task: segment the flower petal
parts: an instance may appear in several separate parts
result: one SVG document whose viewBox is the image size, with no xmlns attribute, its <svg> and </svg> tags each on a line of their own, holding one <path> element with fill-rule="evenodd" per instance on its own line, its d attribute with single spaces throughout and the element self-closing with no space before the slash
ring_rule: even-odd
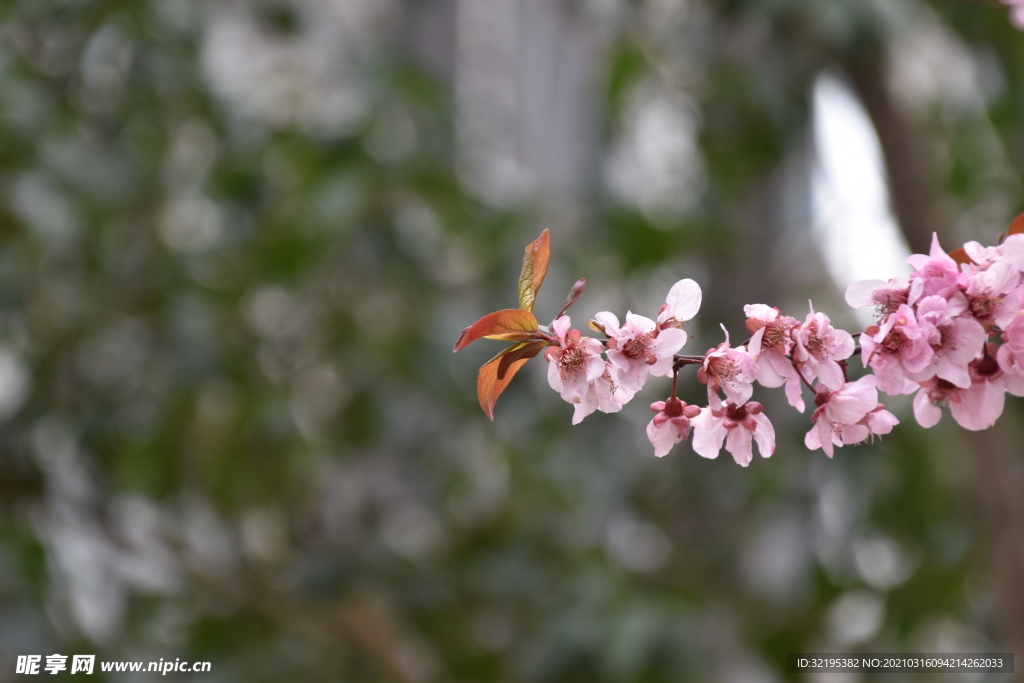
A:
<svg viewBox="0 0 1024 683">
<path fill-rule="evenodd" d="M 753 433 L 754 438 L 757 442 L 759 451 L 762 457 L 770 457 L 774 452 L 776 445 L 775 431 L 771 422 L 763 412 L 752 416 L 757 426 Z"/>
<path fill-rule="evenodd" d="M 701 428 L 697 428 L 693 435 L 693 450 L 703 457 L 713 459 L 718 457 L 726 431 L 720 420 L 713 420 L 710 428 L 706 429 Z"/>
<path fill-rule="evenodd" d="M 606 334 L 610 337 L 615 337 L 619 336 L 619 331 L 620 327 L 618 318 L 615 314 L 607 311 L 596 313 L 595 320 L 602 325 L 605 329 Z"/>
<path fill-rule="evenodd" d="M 693 279 L 683 279 L 674 284 L 666 298 L 667 308 L 663 313 L 665 317 L 659 316 L 659 322 L 673 318 L 682 322 L 690 320 L 698 313 L 702 300 L 702 293 L 699 285 Z"/>
<path fill-rule="evenodd" d="M 743 467 L 747 467 L 750 463 L 752 459 L 752 452 L 751 433 L 742 427 L 738 427 L 729 431 L 726 441 L 726 449 L 733 454 L 735 462 Z"/>
<path fill-rule="evenodd" d="M 873 297 L 874 290 L 885 287 L 886 282 L 879 280 L 864 280 L 851 284 L 847 289 L 845 295 L 845 299 L 848 305 L 854 308 L 858 308 L 868 306 L 874 306 L 876 303 Z"/>
<path fill-rule="evenodd" d="M 951 414 L 962 427 L 974 431 L 984 430 L 992 426 L 1003 411 L 1005 402 L 1005 387 L 1001 378 L 990 381 L 977 382 L 972 387 L 961 392 L 961 402 L 950 402 Z"/>
<path fill-rule="evenodd" d="M 928 394 L 927 388 L 922 387 L 913 400 L 913 406 L 915 417 L 920 425 L 925 428 L 931 428 L 940 421 L 942 414 L 941 409 L 935 406 Z"/>
</svg>

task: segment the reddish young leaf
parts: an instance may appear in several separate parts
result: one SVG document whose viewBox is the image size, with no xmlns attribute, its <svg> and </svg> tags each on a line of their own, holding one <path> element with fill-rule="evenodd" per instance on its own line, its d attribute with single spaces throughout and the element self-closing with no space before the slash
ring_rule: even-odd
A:
<svg viewBox="0 0 1024 683">
<path fill-rule="evenodd" d="M 521 359 L 529 359 L 534 357 L 539 354 L 542 349 L 549 344 L 544 341 L 534 341 L 532 342 L 521 342 L 508 348 L 499 355 L 500 361 L 498 366 L 497 377 L 499 380 L 504 379 L 508 372 L 509 367 L 515 362 Z"/>
<path fill-rule="evenodd" d="M 489 419 L 493 421 L 494 417 L 494 407 L 500 395 L 507 387 L 516 373 L 532 356 L 521 357 L 510 363 L 500 372 L 502 362 L 506 356 L 511 355 L 523 348 L 533 344 L 521 343 L 508 347 L 479 369 L 477 381 L 477 393 L 480 406 Z"/>
<path fill-rule="evenodd" d="M 1015 218 L 1012 222 L 1006 234 L 1009 235 L 1024 233 L 1024 212 Z"/>
<path fill-rule="evenodd" d="M 967 255 L 966 251 L 962 248 L 959 248 L 951 252 L 949 252 L 949 256 L 958 264 L 966 264 L 973 263 L 972 259 Z"/>
<path fill-rule="evenodd" d="M 464 330 L 460 335 L 453 349 L 455 353 L 474 341 L 483 337 L 511 341 L 527 341 L 539 338 L 537 320 L 531 312 L 519 309 L 506 309 L 488 314 Z"/>
<path fill-rule="evenodd" d="M 997 244 L 1002 244 L 1008 236 L 1016 234 L 1024 233 L 1024 212 L 1015 218 L 1006 232 L 1000 234 L 997 240 Z"/>
<path fill-rule="evenodd" d="M 535 303 L 536 297 L 546 275 L 550 257 L 550 238 L 548 229 L 544 229 L 540 236 L 525 248 L 523 265 L 518 285 L 519 299 L 519 308 L 528 311 L 532 311 Z"/>
</svg>

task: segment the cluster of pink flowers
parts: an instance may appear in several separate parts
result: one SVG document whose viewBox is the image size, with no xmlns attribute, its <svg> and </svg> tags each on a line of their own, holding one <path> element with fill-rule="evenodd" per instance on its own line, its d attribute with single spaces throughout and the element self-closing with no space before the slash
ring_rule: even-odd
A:
<svg viewBox="0 0 1024 683">
<path fill-rule="evenodd" d="M 864 331 L 860 339 L 863 363 L 874 371 L 878 389 L 890 395 L 915 393 L 914 414 L 921 426 L 933 427 L 941 418 L 941 406 L 948 405 L 953 418 L 966 429 L 979 430 L 990 427 L 1002 413 L 1006 392 L 1024 396 L 1024 338 L 1022 274 L 1024 270 L 1024 234 L 1010 235 L 1000 246 L 988 248 L 971 241 L 963 249 L 970 262 L 958 264 L 934 239 L 929 256 L 913 255 L 908 261 L 915 270 L 908 279 L 860 282 L 849 287 L 846 298 L 851 307 L 874 306 L 878 309 L 879 321 Z"/>
<path fill-rule="evenodd" d="M 947 254 L 934 236 L 929 255 L 913 255 L 907 261 L 914 270 L 907 278 L 855 282 L 845 293 L 850 307 L 876 307 L 878 320 L 857 335 L 834 327 L 828 315 L 811 307 L 802 322 L 766 304 L 745 305 L 747 340 L 734 346 L 724 325 L 724 341 L 700 355 L 678 355 L 689 338 L 683 326 L 698 313 L 703 295 L 698 284 L 688 278 L 675 283 L 655 319 L 627 312 L 624 324 L 612 312 L 599 312 L 588 325 L 603 338 L 584 336 L 564 313 L 581 294 L 585 280 L 577 281 L 557 318 L 547 327 L 539 325 L 532 313 L 533 295 L 540 286 L 547 260 L 547 230 L 527 249 L 520 286 L 528 295 L 521 308 L 492 312 L 461 333 L 455 351 L 481 336 L 516 342 L 483 367 L 478 377 L 478 395 L 486 414 L 492 416 L 494 402 L 520 365 L 543 351 L 551 387 L 575 407 L 574 425 L 595 411 L 616 413 L 644 387 L 649 376 L 672 376 L 669 398 L 650 405 L 655 414 L 646 432 L 659 458 L 693 435 L 693 449 L 703 457 L 716 458 L 724 447 L 744 468 L 752 461 L 754 442 L 763 458 L 773 454 L 776 444 L 774 427 L 759 402 L 752 400 L 756 383 L 768 388 L 783 387 L 789 405 L 805 413 L 804 388 L 811 391 L 814 405 L 804 443 L 833 457 L 835 448 L 860 443 L 890 433 L 899 422 L 879 401 L 879 392 L 892 396 L 914 393 L 913 412 L 921 427 L 935 426 L 947 405 L 955 421 L 969 430 L 987 429 L 1003 414 L 1006 393 L 1024 397 L 1024 213 L 1012 225 L 1007 238 L 994 248 L 971 242 Z M 688 405 L 675 396 L 678 372 L 687 365 L 697 365 L 697 379 L 706 386 L 707 405 Z M 866 373 L 850 382 L 848 359 L 859 354 Z"/>
<path fill-rule="evenodd" d="M 590 326 L 606 335 L 605 341 L 585 337 L 577 330 L 570 330 L 570 317 L 562 315 L 550 325 L 558 344 L 547 348 L 543 356 L 549 361 L 548 380 L 551 387 L 560 393 L 564 400 L 575 405 L 574 425 L 596 410 L 607 413 L 618 412 L 644 385 L 649 375 L 664 376 L 672 373 L 676 354 L 687 342 L 687 334 L 681 327 L 696 314 L 701 304 L 701 290 L 694 280 L 684 279 L 673 286 L 656 320 L 628 312 L 623 326 L 611 312 L 599 312 Z"/>
<path fill-rule="evenodd" d="M 578 330 L 570 330 L 570 319 L 564 315 L 551 324 L 557 343 L 546 350 L 549 384 L 576 408 L 574 424 L 596 410 L 617 413 L 643 386 L 648 376 L 674 375 L 685 364 L 699 365 L 698 379 L 707 386 L 708 405 L 702 408 L 685 404 L 675 396 L 675 382 L 670 398 L 650 405 L 655 414 L 646 431 L 658 457 L 667 454 L 673 445 L 694 436 L 694 451 L 707 458 L 716 458 L 724 447 L 742 467 L 751 463 L 754 442 L 764 458 L 775 451 L 775 431 L 760 403 L 751 400 L 755 382 L 771 388 L 785 385 L 790 404 L 804 412 L 803 385 L 814 388 L 816 405 L 806 443 L 809 448 L 822 448 L 831 458 L 834 446 L 861 442 L 871 437 L 888 433 L 898 421 L 878 403 L 874 376 L 847 383 L 845 364 L 856 348 L 851 333 L 834 328 L 826 314 L 812 310 L 802 323 L 764 304 L 746 305 L 748 341 L 734 348 L 724 327 L 726 340 L 700 357 L 676 356 L 688 339 L 682 325 L 696 315 L 701 303 L 700 287 L 688 278 L 674 285 L 656 321 L 628 312 L 624 326 L 612 312 L 600 312 L 589 325 L 605 335 L 605 341 L 584 337 Z"/>
</svg>

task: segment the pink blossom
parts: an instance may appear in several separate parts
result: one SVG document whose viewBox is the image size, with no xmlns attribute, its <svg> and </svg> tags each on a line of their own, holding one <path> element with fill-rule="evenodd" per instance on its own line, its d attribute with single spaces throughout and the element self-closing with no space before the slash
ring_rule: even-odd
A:
<svg viewBox="0 0 1024 683">
<path fill-rule="evenodd" d="M 940 405 L 948 405 L 953 418 L 964 428 L 974 431 L 986 429 L 994 424 L 1004 410 L 1006 389 L 1003 372 L 992 354 L 996 352 L 994 345 L 989 344 L 987 352 L 983 357 L 971 362 L 969 368 L 972 384 L 967 388 L 960 388 L 940 379 L 922 382 L 922 388 L 914 400 L 914 412 L 919 424 L 927 428 L 935 425 L 941 417 Z"/>
<path fill-rule="evenodd" d="M 794 329 L 793 335 L 796 343 L 793 352 L 793 359 L 804 363 L 811 369 L 825 387 L 835 390 L 843 386 L 845 376 L 837 361 L 849 358 L 855 349 L 853 338 L 849 333 L 832 327 L 828 316 L 823 313 L 815 313 L 812 305 L 811 310 L 803 324 Z"/>
<path fill-rule="evenodd" d="M 1000 368 L 1004 372 L 1003 379 L 1006 390 L 1016 396 L 1024 396 L 1024 311 L 1020 311 L 1017 316 L 1005 329 L 1002 335 L 1005 343 L 998 348 L 997 357 Z"/>
<path fill-rule="evenodd" d="M 921 382 L 920 388 L 913 401 L 914 415 L 920 425 L 926 428 L 931 428 L 941 420 L 942 412 L 939 406 L 961 402 L 960 394 L 962 390 L 946 380 L 936 378 Z"/>
<path fill-rule="evenodd" d="M 1024 273 L 1024 234 L 1016 233 L 1018 234 L 1009 235 L 997 249 L 1006 261 L 1010 263 L 1020 272 Z"/>
<path fill-rule="evenodd" d="M 1006 261 L 1019 272 L 1024 271 L 1024 234 L 1017 233 L 1009 236 L 998 246 L 986 247 L 975 241 L 968 242 L 963 246 L 964 250 L 974 265 L 985 271 L 997 262 Z"/>
<path fill-rule="evenodd" d="M 543 355 L 549 363 L 548 370 L 548 379 L 550 386 L 561 394 L 563 399 L 574 404 L 581 402 L 589 390 L 589 383 L 601 377 L 605 371 L 605 361 L 600 357 L 604 349 L 600 341 L 591 338 L 581 337 L 579 330 L 570 330 L 570 318 L 565 315 L 552 322 L 552 328 L 558 340 L 559 345 L 548 347 Z"/>
<path fill-rule="evenodd" d="M 919 372 L 930 365 L 934 353 L 927 337 L 922 334 L 913 311 L 906 304 L 902 304 L 892 313 L 883 318 L 882 325 L 869 327 L 862 336 L 861 343 L 864 364 L 871 366 L 878 378 L 878 388 L 891 395 L 911 393 L 917 386 L 906 379 L 909 372 Z"/>
<path fill-rule="evenodd" d="M 847 445 L 859 443 L 875 436 L 880 436 L 890 433 L 895 425 L 899 424 L 899 420 L 891 413 L 885 409 L 884 405 L 880 403 L 857 423 L 843 428 L 841 434 L 841 441 Z"/>
<path fill-rule="evenodd" d="M 580 402 L 575 403 L 575 410 L 572 422 L 577 425 L 588 415 L 597 410 L 606 413 L 612 413 L 620 411 L 624 405 L 632 399 L 636 392 L 627 389 L 620 385 L 616 378 L 616 372 L 610 362 L 605 361 L 605 370 L 601 376 L 589 382 L 587 392 Z"/>
<path fill-rule="evenodd" d="M 748 466 L 752 459 L 752 450 L 751 439 L 756 440 L 761 457 L 769 457 L 775 451 L 775 432 L 770 420 L 764 415 L 761 403 L 753 402 L 738 405 L 727 399 L 719 409 L 705 408 L 693 422 L 698 428 L 694 435 L 693 448 L 697 453 L 706 458 L 717 458 L 724 442 L 726 450 L 730 452 L 738 464 L 744 467 Z"/>
<path fill-rule="evenodd" d="M 997 261 L 1003 260 L 1003 255 L 1001 246 L 988 247 L 983 245 L 976 241 L 969 241 L 963 245 L 964 251 L 973 263 L 982 269 L 986 269 Z"/>
<path fill-rule="evenodd" d="M 647 427 L 647 435 L 655 449 L 656 457 L 662 457 L 670 451 L 673 445 L 688 438 L 692 427 L 691 420 L 701 414 L 701 409 L 696 406 L 691 406 L 672 396 L 668 401 L 661 401 L 651 404 L 651 410 L 657 413 Z"/>
<path fill-rule="evenodd" d="M 997 261 L 985 270 L 978 270 L 966 276 L 965 293 L 967 300 L 967 313 L 987 328 L 993 325 L 1004 327 L 1012 321 L 1020 309 L 1020 302 L 1014 291 L 1020 283 L 1020 273 L 1009 261 Z"/>
<path fill-rule="evenodd" d="M 681 328 L 683 323 L 692 319 L 698 313 L 702 300 L 702 293 L 698 284 L 691 279 L 684 279 L 675 283 L 668 294 L 666 302 L 660 309 L 657 321 L 659 328 L 663 329 L 669 327 Z M 683 340 L 685 344 L 686 337 L 684 333 Z"/>
<path fill-rule="evenodd" d="M 744 404 L 753 394 L 753 383 L 756 373 L 756 365 L 745 347 L 731 348 L 728 331 L 722 326 L 726 336 L 726 341 L 706 353 L 702 366 L 698 371 L 698 380 L 707 385 L 709 404 L 713 409 L 717 409 L 722 405 L 718 392 L 722 391 L 736 404 Z"/>
<path fill-rule="evenodd" d="M 876 385 L 876 376 L 867 375 L 854 382 L 846 383 L 837 391 L 821 391 L 814 397 L 817 408 L 812 415 L 813 428 L 805 435 L 805 444 L 808 449 L 814 450 L 820 447 L 829 457 L 833 457 L 833 446 L 841 446 L 847 442 L 843 440 L 844 431 L 851 426 L 857 425 L 879 406 Z M 864 430 L 850 430 L 850 438 L 861 436 Z M 863 434 L 865 439 L 869 434 Z"/>
<path fill-rule="evenodd" d="M 913 305 L 923 292 L 924 281 L 919 279 L 909 280 L 895 277 L 887 282 L 880 280 L 865 280 L 851 284 L 846 291 L 845 298 L 848 304 L 854 308 L 869 306 L 875 306 L 880 318 L 894 312 L 903 304 Z"/>
<path fill-rule="evenodd" d="M 971 383 L 967 365 L 982 353 L 987 336 L 981 324 L 969 318 L 953 317 L 957 309 L 962 310 L 963 305 L 939 296 L 930 296 L 922 299 L 917 305 L 917 316 L 923 338 L 933 351 L 929 365 L 916 371 L 907 368 L 907 377 L 919 383 L 936 376 L 962 388 L 968 388 Z"/>
<path fill-rule="evenodd" d="M 974 265 L 984 270 L 1001 261 L 1007 261 L 1018 271 L 1024 271 L 1024 234 L 1017 233 L 1008 236 L 998 246 L 986 247 L 975 241 L 965 243 L 963 249 L 970 258 Z"/>
<path fill-rule="evenodd" d="M 948 297 L 959 288 L 959 269 L 955 260 L 946 253 L 939 243 L 937 234 L 933 233 L 930 254 L 926 256 L 919 254 L 911 255 L 906 262 L 916 269 L 911 275 L 911 279 L 919 279 L 923 281 L 923 288 L 921 295 L 928 296 L 937 294 Z"/>
<path fill-rule="evenodd" d="M 794 373 L 785 384 L 785 393 L 789 405 L 793 406 L 802 414 L 805 409 L 805 404 L 802 397 L 803 383 L 801 376 L 809 383 L 814 381 L 816 377 L 812 370 L 804 363 L 796 363 L 794 367 Z"/>
<path fill-rule="evenodd" d="M 765 387 L 778 387 L 796 375 L 791 360 L 787 357 L 792 349 L 794 342 L 790 333 L 797 323 L 794 318 L 780 315 L 779 310 L 762 304 L 754 304 L 743 307 L 747 316 L 746 325 L 748 332 L 752 335 L 747 347 L 756 365 L 756 380 Z"/>
<path fill-rule="evenodd" d="M 595 317 L 609 337 L 607 357 L 617 370 L 619 383 L 628 390 L 637 391 L 643 387 L 649 373 L 655 376 L 663 376 L 671 373 L 674 354 L 682 348 L 687 338 L 686 331 L 673 327 L 659 330 L 655 322 L 643 316 L 627 313 L 625 325 L 620 328 L 618 318 L 610 312 L 600 312 Z"/>
<path fill-rule="evenodd" d="M 1011 322 L 1003 328 L 1002 338 L 1006 343 L 1019 349 L 1024 350 L 1024 310 L 1021 310 Z"/>
<path fill-rule="evenodd" d="M 996 360 L 988 354 L 970 364 L 972 384 L 969 388 L 960 390 L 960 402 L 950 402 L 950 411 L 953 417 L 962 427 L 974 431 L 984 430 L 992 426 L 1003 412 L 1006 392 L 1003 375 Z M 990 352 L 996 353 L 993 347 Z"/>
</svg>

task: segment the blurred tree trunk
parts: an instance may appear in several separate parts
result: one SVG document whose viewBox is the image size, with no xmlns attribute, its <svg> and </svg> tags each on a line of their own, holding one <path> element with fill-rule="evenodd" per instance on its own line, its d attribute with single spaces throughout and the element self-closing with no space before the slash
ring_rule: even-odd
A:
<svg viewBox="0 0 1024 683">
<path fill-rule="evenodd" d="M 856 57 L 845 60 L 844 69 L 870 117 L 882 146 L 893 211 L 913 253 L 928 253 L 932 232 L 942 233 L 935 214 L 936 208 L 937 182 L 927 169 L 935 168 L 928 163 L 928 151 L 924 138 L 906 114 L 897 107 L 889 90 L 883 60 L 878 56 L 865 57 L 859 53 Z"/>
</svg>

